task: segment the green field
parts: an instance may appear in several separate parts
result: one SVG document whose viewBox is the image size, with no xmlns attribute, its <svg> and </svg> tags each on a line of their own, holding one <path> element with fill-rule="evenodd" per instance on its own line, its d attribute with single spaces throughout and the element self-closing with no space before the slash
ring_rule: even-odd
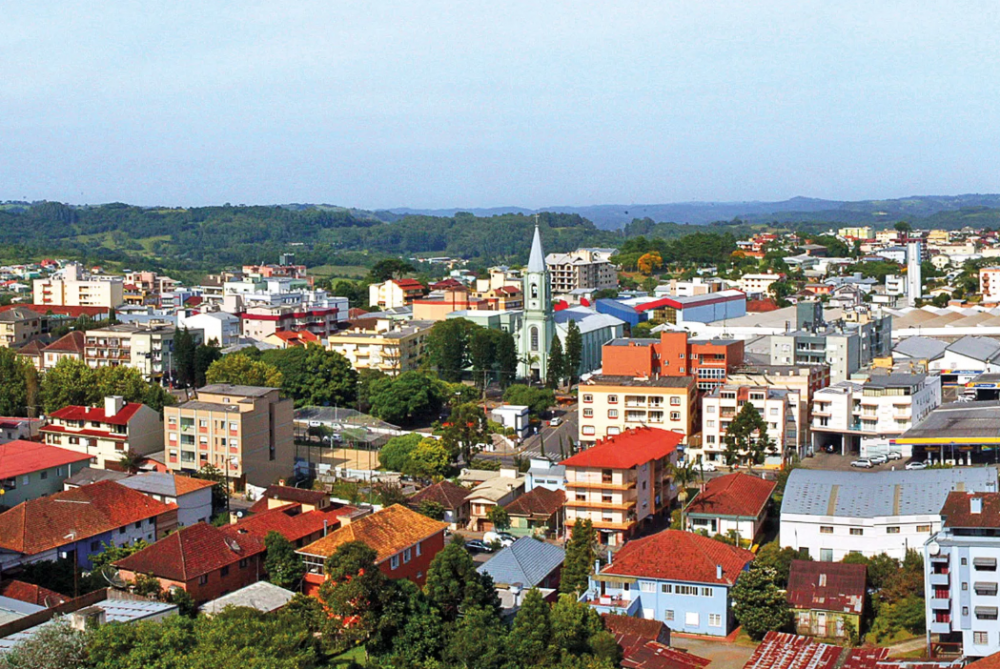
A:
<svg viewBox="0 0 1000 669">
<path fill-rule="evenodd" d="M 342 278 L 357 279 L 364 278 L 368 273 L 368 267 L 357 265 L 319 265 L 321 266 L 310 267 L 308 271 L 310 275 L 320 278 Z"/>
</svg>

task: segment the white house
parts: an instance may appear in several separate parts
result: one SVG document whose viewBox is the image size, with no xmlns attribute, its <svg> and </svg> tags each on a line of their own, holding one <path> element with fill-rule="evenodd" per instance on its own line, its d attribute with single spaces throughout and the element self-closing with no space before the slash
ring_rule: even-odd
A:
<svg viewBox="0 0 1000 669">
<path fill-rule="evenodd" d="M 898 559 L 904 559 L 907 549 L 919 550 L 929 538 L 941 528 L 941 507 L 951 491 L 997 492 L 997 469 L 993 467 L 963 468 L 866 472 L 796 469 L 789 475 L 782 501 L 779 532 L 781 546 L 807 552 L 813 560 L 839 561 L 853 551 L 869 557 L 882 553 Z"/>
<path fill-rule="evenodd" d="M 183 526 L 193 525 L 199 522 L 208 522 L 212 515 L 212 487 L 217 484 L 213 481 L 159 472 L 147 472 L 119 480 L 118 484 L 140 492 L 160 502 L 178 505 L 178 525 Z"/>
<path fill-rule="evenodd" d="M 182 314 L 178 314 L 178 327 L 194 330 L 199 329 L 204 331 L 204 342 L 215 341 L 221 347 L 229 346 L 237 341 L 240 335 L 240 320 L 238 316 L 222 311 L 200 313 L 186 317 Z"/>
</svg>

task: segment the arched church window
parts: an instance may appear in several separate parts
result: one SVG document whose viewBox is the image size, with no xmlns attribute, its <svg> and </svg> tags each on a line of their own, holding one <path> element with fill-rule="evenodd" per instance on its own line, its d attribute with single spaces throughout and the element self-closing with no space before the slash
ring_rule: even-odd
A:
<svg viewBox="0 0 1000 669">
<path fill-rule="evenodd" d="M 530 349 L 533 351 L 538 351 L 539 345 L 539 337 L 538 328 L 534 326 L 530 328 Z"/>
<path fill-rule="evenodd" d="M 531 298 L 537 299 L 538 297 L 538 288 L 537 284 L 533 283 L 531 285 Z"/>
</svg>

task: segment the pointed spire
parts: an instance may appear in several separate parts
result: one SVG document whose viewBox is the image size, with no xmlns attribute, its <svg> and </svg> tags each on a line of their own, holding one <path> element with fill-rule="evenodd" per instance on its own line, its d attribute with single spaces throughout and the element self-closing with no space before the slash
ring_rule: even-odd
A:
<svg viewBox="0 0 1000 669">
<path fill-rule="evenodd" d="M 527 272 L 537 272 L 542 273 L 546 271 L 545 258 L 544 258 L 536 214 L 536 221 L 534 235 L 527 268 Z"/>
</svg>

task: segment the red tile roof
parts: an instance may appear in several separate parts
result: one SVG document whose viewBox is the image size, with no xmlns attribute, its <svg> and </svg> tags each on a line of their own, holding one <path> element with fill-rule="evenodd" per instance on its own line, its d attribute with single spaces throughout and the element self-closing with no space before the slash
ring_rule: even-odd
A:
<svg viewBox="0 0 1000 669">
<path fill-rule="evenodd" d="M 300 504 L 288 504 L 283 506 L 249 516 L 232 525 L 231 529 L 239 535 L 249 534 L 263 541 L 269 532 L 277 531 L 290 541 L 294 542 L 324 530 L 331 532 L 339 528 L 341 523 L 340 517 L 354 511 L 353 507 L 348 507 L 302 512 Z"/>
<path fill-rule="evenodd" d="M 675 451 L 683 436 L 675 432 L 647 427 L 639 427 L 604 440 L 600 440 L 592 447 L 568 458 L 559 464 L 566 466 L 619 469 L 627 469 L 668 456 Z"/>
<path fill-rule="evenodd" d="M 1000 669 L 1000 653 L 995 653 L 966 665 L 964 669 Z"/>
<path fill-rule="evenodd" d="M 795 609 L 818 610 L 858 614 L 862 613 L 866 591 L 866 569 L 865 565 L 795 560 L 791 562 L 787 591 L 787 598 L 790 606 Z"/>
<path fill-rule="evenodd" d="M 61 306 L 41 304 L 10 304 L 12 305 L 0 306 L 0 313 L 15 308 L 21 308 L 30 310 L 40 315 L 51 314 L 77 318 L 84 315 L 97 319 L 102 319 L 108 316 L 111 310 L 104 307 L 91 307 Z"/>
<path fill-rule="evenodd" d="M 177 474 L 174 474 L 174 481 L 176 494 L 180 496 L 198 490 L 216 485 L 215 481 L 204 479 L 199 479 Z"/>
<path fill-rule="evenodd" d="M 895 665 L 883 663 L 889 652 L 887 648 L 845 648 L 820 643 L 810 638 L 786 633 L 768 632 L 743 669 L 833 669 L 837 666 L 841 669 L 886 669 Z M 952 663 L 939 663 L 928 662 L 926 669 L 933 667 L 942 669 Z"/>
<path fill-rule="evenodd" d="M 48 608 L 61 604 L 69 600 L 69 598 L 55 591 L 36 585 L 17 580 L 0 581 L 0 596 L 6 597 L 31 604 Z"/>
<path fill-rule="evenodd" d="M 72 543 L 66 536 L 75 532 L 77 542 L 114 530 L 138 521 L 156 517 L 176 509 L 176 505 L 159 502 L 141 493 L 119 485 L 112 481 L 103 481 L 22 503 L 0 514 L 0 548 L 28 555 L 32 555 Z"/>
<path fill-rule="evenodd" d="M 469 495 L 469 490 L 448 480 L 443 480 L 418 492 L 407 500 L 407 504 L 412 507 L 416 507 L 423 502 L 427 501 L 439 503 L 444 509 L 454 511 L 466 504 L 465 498 Z"/>
<path fill-rule="evenodd" d="M 115 425 L 127 425 L 132 416 L 144 405 L 140 403 L 125 403 L 121 410 L 111 417 L 106 417 L 104 407 L 89 407 L 72 405 L 64 407 L 50 414 L 50 417 L 64 420 L 91 421 Z"/>
<path fill-rule="evenodd" d="M 318 506 L 328 499 L 328 494 L 324 492 L 279 485 L 271 485 L 265 491 L 259 500 L 249 508 L 250 513 L 260 513 L 269 509 L 267 500 L 271 499 Z"/>
<path fill-rule="evenodd" d="M 753 553 L 697 534 L 678 530 L 665 530 L 656 534 L 627 542 L 614 558 L 613 562 L 602 569 L 601 573 L 675 581 L 727 585 L 734 584 L 738 576 L 753 558 Z M 722 577 L 717 577 L 717 564 L 722 566 Z"/>
<path fill-rule="evenodd" d="M 0 479 L 14 478 L 21 475 L 61 466 L 76 462 L 90 461 L 90 456 L 86 454 L 36 442 L 20 440 L 15 440 L 0 445 Z"/>
<path fill-rule="evenodd" d="M 425 287 L 420 282 L 414 279 L 400 279 L 395 281 L 396 285 L 401 288 L 408 289 L 415 289 L 417 288 L 422 289 Z"/>
<path fill-rule="evenodd" d="M 685 510 L 686 515 L 696 514 L 717 517 L 723 516 L 756 518 L 767 504 L 776 485 L 776 481 L 769 481 L 746 473 L 738 472 L 711 479 L 706 485 L 704 489 L 697 494 Z"/>
<path fill-rule="evenodd" d="M 621 646 L 642 645 L 649 641 L 653 641 L 665 644 L 669 644 L 670 631 L 664 623 L 656 620 L 630 616 L 626 615 L 602 614 L 602 618 L 606 627 L 616 638 Z"/>
<path fill-rule="evenodd" d="M 948 527 L 977 528 L 1000 528 L 1000 493 L 974 493 L 954 491 L 949 493 L 940 512 L 943 519 L 943 526 Z M 981 511 L 973 514 L 970 509 L 972 499 L 980 499 Z"/>
<path fill-rule="evenodd" d="M 336 552 L 340 545 L 353 541 L 362 541 L 377 552 L 377 562 L 381 562 L 417 543 L 447 530 L 449 524 L 433 520 L 401 505 L 396 504 L 364 517 L 356 519 L 332 533 L 300 549 L 300 553 L 317 556 L 327 557 Z"/>
<path fill-rule="evenodd" d="M 263 540 L 252 534 L 239 535 L 229 528 L 219 528 L 201 522 L 178 530 L 150 546 L 115 563 L 118 568 L 137 573 L 151 574 L 157 577 L 185 583 L 191 580 L 265 551 Z"/>
<path fill-rule="evenodd" d="M 82 355 L 85 348 L 85 336 L 83 332 L 77 331 L 72 331 L 45 347 L 44 351 L 76 353 Z"/>
<path fill-rule="evenodd" d="M 536 487 L 529 492 L 519 497 L 507 505 L 504 509 L 512 516 L 525 517 L 543 519 L 548 519 L 562 507 L 566 498 L 565 492 L 561 490 L 552 490 L 542 487 Z"/>
<path fill-rule="evenodd" d="M 693 655 L 683 650 L 672 648 L 659 642 L 651 641 L 640 645 L 626 646 L 619 642 L 623 649 L 623 658 L 620 666 L 626 669 L 701 669 L 712 662 L 708 659 Z"/>
<path fill-rule="evenodd" d="M 315 343 L 321 341 L 320 337 L 307 330 L 284 330 L 277 331 L 272 335 L 288 343 L 295 344 Z"/>
<path fill-rule="evenodd" d="M 34 339 L 17 349 L 17 354 L 24 356 L 40 356 L 45 347 L 39 339 Z"/>
</svg>

